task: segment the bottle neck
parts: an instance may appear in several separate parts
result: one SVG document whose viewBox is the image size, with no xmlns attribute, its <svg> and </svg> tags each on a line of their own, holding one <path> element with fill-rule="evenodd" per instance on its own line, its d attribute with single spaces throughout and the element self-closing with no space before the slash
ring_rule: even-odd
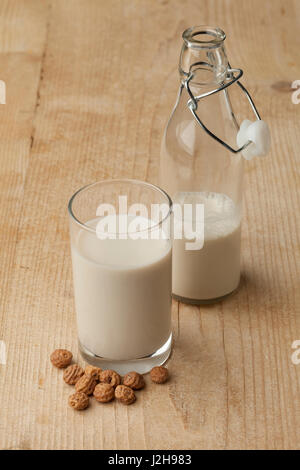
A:
<svg viewBox="0 0 300 470">
<path fill-rule="evenodd" d="M 183 34 L 184 43 L 181 51 L 179 69 L 181 80 L 184 81 L 192 72 L 193 76 L 191 81 L 194 86 L 201 87 L 208 87 L 222 83 L 225 79 L 228 68 L 228 61 L 224 45 L 224 41 L 226 37 L 225 33 L 218 28 L 214 28 L 206 26 L 198 26 L 187 29 Z"/>
</svg>

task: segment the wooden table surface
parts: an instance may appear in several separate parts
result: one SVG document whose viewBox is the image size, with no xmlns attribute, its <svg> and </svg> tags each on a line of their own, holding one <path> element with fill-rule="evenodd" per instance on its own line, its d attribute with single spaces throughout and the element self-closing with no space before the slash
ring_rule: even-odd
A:
<svg viewBox="0 0 300 470">
<path fill-rule="evenodd" d="M 300 339 L 299 230 L 299 190 L 300 106 L 292 103 L 291 83 L 300 78 L 300 0 L 48 0 L 0 0 L 0 79 L 6 83 L 6 104 L 0 104 L 0 171 L 1 277 L 0 340 L 6 342 L 7 364 L 0 366 L 0 449 L 193 449 L 300 448 L 300 366 L 292 362 L 292 342 Z M 199 308 L 173 302 L 174 351 L 169 366 L 172 376 L 168 385 L 160 387 L 149 384 L 134 406 L 128 408 L 116 403 L 102 406 L 95 403 L 85 413 L 76 413 L 66 405 L 70 391 L 62 380 L 61 373 L 50 366 L 49 355 L 57 346 L 70 348 L 78 358 L 66 205 L 72 193 L 84 184 L 105 178 L 128 177 L 157 182 L 160 143 L 164 126 L 174 102 L 179 81 L 177 70 L 182 30 L 194 24 L 219 24 L 227 33 L 227 51 L 232 65 L 245 70 L 244 82 L 252 92 L 262 116 L 271 125 L 273 145 L 269 158 L 253 160 L 246 165 L 241 287 L 236 294 L 218 305 Z"/>
</svg>

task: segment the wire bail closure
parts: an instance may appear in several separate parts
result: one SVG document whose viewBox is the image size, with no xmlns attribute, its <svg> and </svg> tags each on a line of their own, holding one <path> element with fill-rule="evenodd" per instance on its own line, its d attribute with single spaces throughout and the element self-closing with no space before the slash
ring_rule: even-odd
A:
<svg viewBox="0 0 300 470">
<path fill-rule="evenodd" d="M 227 90 L 228 87 L 236 82 L 239 87 L 245 94 L 248 100 L 255 115 L 257 120 L 262 120 L 253 101 L 249 93 L 245 87 L 241 84 L 239 80 L 243 74 L 243 69 L 231 68 L 229 64 L 229 68 L 227 72 L 226 81 L 218 88 L 207 92 L 197 96 L 194 96 L 190 88 L 190 82 L 194 76 L 192 72 L 188 75 L 187 79 L 184 81 L 184 85 L 190 97 L 190 99 L 187 104 L 189 108 L 195 119 L 201 127 L 207 134 L 226 148 L 230 151 L 235 154 L 239 153 L 246 149 L 252 142 L 250 141 L 246 142 L 243 146 L 238 149 L 235 149 L 218 137 L 206 127 L 199 117 L 197 113 L 198 106 L 198 102 L 202 99 L 216 93 L 224 90 L 226 94 L 227 104 L 229 99 L 228 97 Z M 236 120 L 232 110 L 231 111 L 232 116 L 239 130 L 239 127 Z M 202 62 L 199 62 L 192 65 L 210 65 Z"/>
</svg>

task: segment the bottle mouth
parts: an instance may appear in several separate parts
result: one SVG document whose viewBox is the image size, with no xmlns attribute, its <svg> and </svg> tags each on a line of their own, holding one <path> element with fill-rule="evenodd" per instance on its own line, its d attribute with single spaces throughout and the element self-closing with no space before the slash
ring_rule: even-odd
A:
<svg viewBox="0 0 300 470">
<path fill-rule="evenodd" d="M 182 35 L 184 41 L 188 47 L 197 48 L 201 49 L 202 48 L 216 48 L 220 46 L 226 38 L 226 35 L 224 31 L 217 27 L 206 26 L 204 25 L 200 25 L 189 28 L 184 31 Z"/>
</svg>

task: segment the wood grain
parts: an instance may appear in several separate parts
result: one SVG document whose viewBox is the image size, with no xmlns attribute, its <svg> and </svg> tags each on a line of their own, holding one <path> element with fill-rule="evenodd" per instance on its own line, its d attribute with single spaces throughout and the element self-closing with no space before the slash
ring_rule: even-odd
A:
<svg viewBox="0 0 300 470">
<path fill-rule="evenodd" d="M 292 105 L 290 84 L 300 77 L 300 2 L 296 0 L 161 0 L 63 0 L 0 0 L 0 77 L 7 85 L 7 105 L 0 105 L 0 158 L 1 282 L 0 339 L 7 344 L 7 365 L 0 365 L 0 449 L 208 449 L 300 449 L 300 367 L 291 362 L 292 342 L 300 338 L 299 231 L 299 156 L 300 138 L 299 127 L 300 105 Z M 160 388 L 149 383 L 134 407 L 128 408 L 114 403 L 103 406 L 94 405 L 84 413 L 75 413 L 66 406 L 69 391 L 58 372 L 51 367 L 48 356 L 55 347 L 68 347 L 78 356 L 77 348 L 66 205 L 74 190 L 89 182 L 108 177 L 131 177 L 156 182 L 161 134 L 175 99 L 178 83 L 177 66 L 183 29 L 194 24 L 218 24 L 228 33 L 227 49 L 232 65 L 244 68 L 246 84 L 253 94 L 263 118 L 269 122 L 272 130 L 273 148 L 270 157 L 247 163 L 245 183 L 245 213 L 243 229 L 243 278 L 239 292 L 216 306 L 196 308 L 173 302 L 174 351 L 168 366 L 173 375 L 168 385 Z"/>
</svg>

